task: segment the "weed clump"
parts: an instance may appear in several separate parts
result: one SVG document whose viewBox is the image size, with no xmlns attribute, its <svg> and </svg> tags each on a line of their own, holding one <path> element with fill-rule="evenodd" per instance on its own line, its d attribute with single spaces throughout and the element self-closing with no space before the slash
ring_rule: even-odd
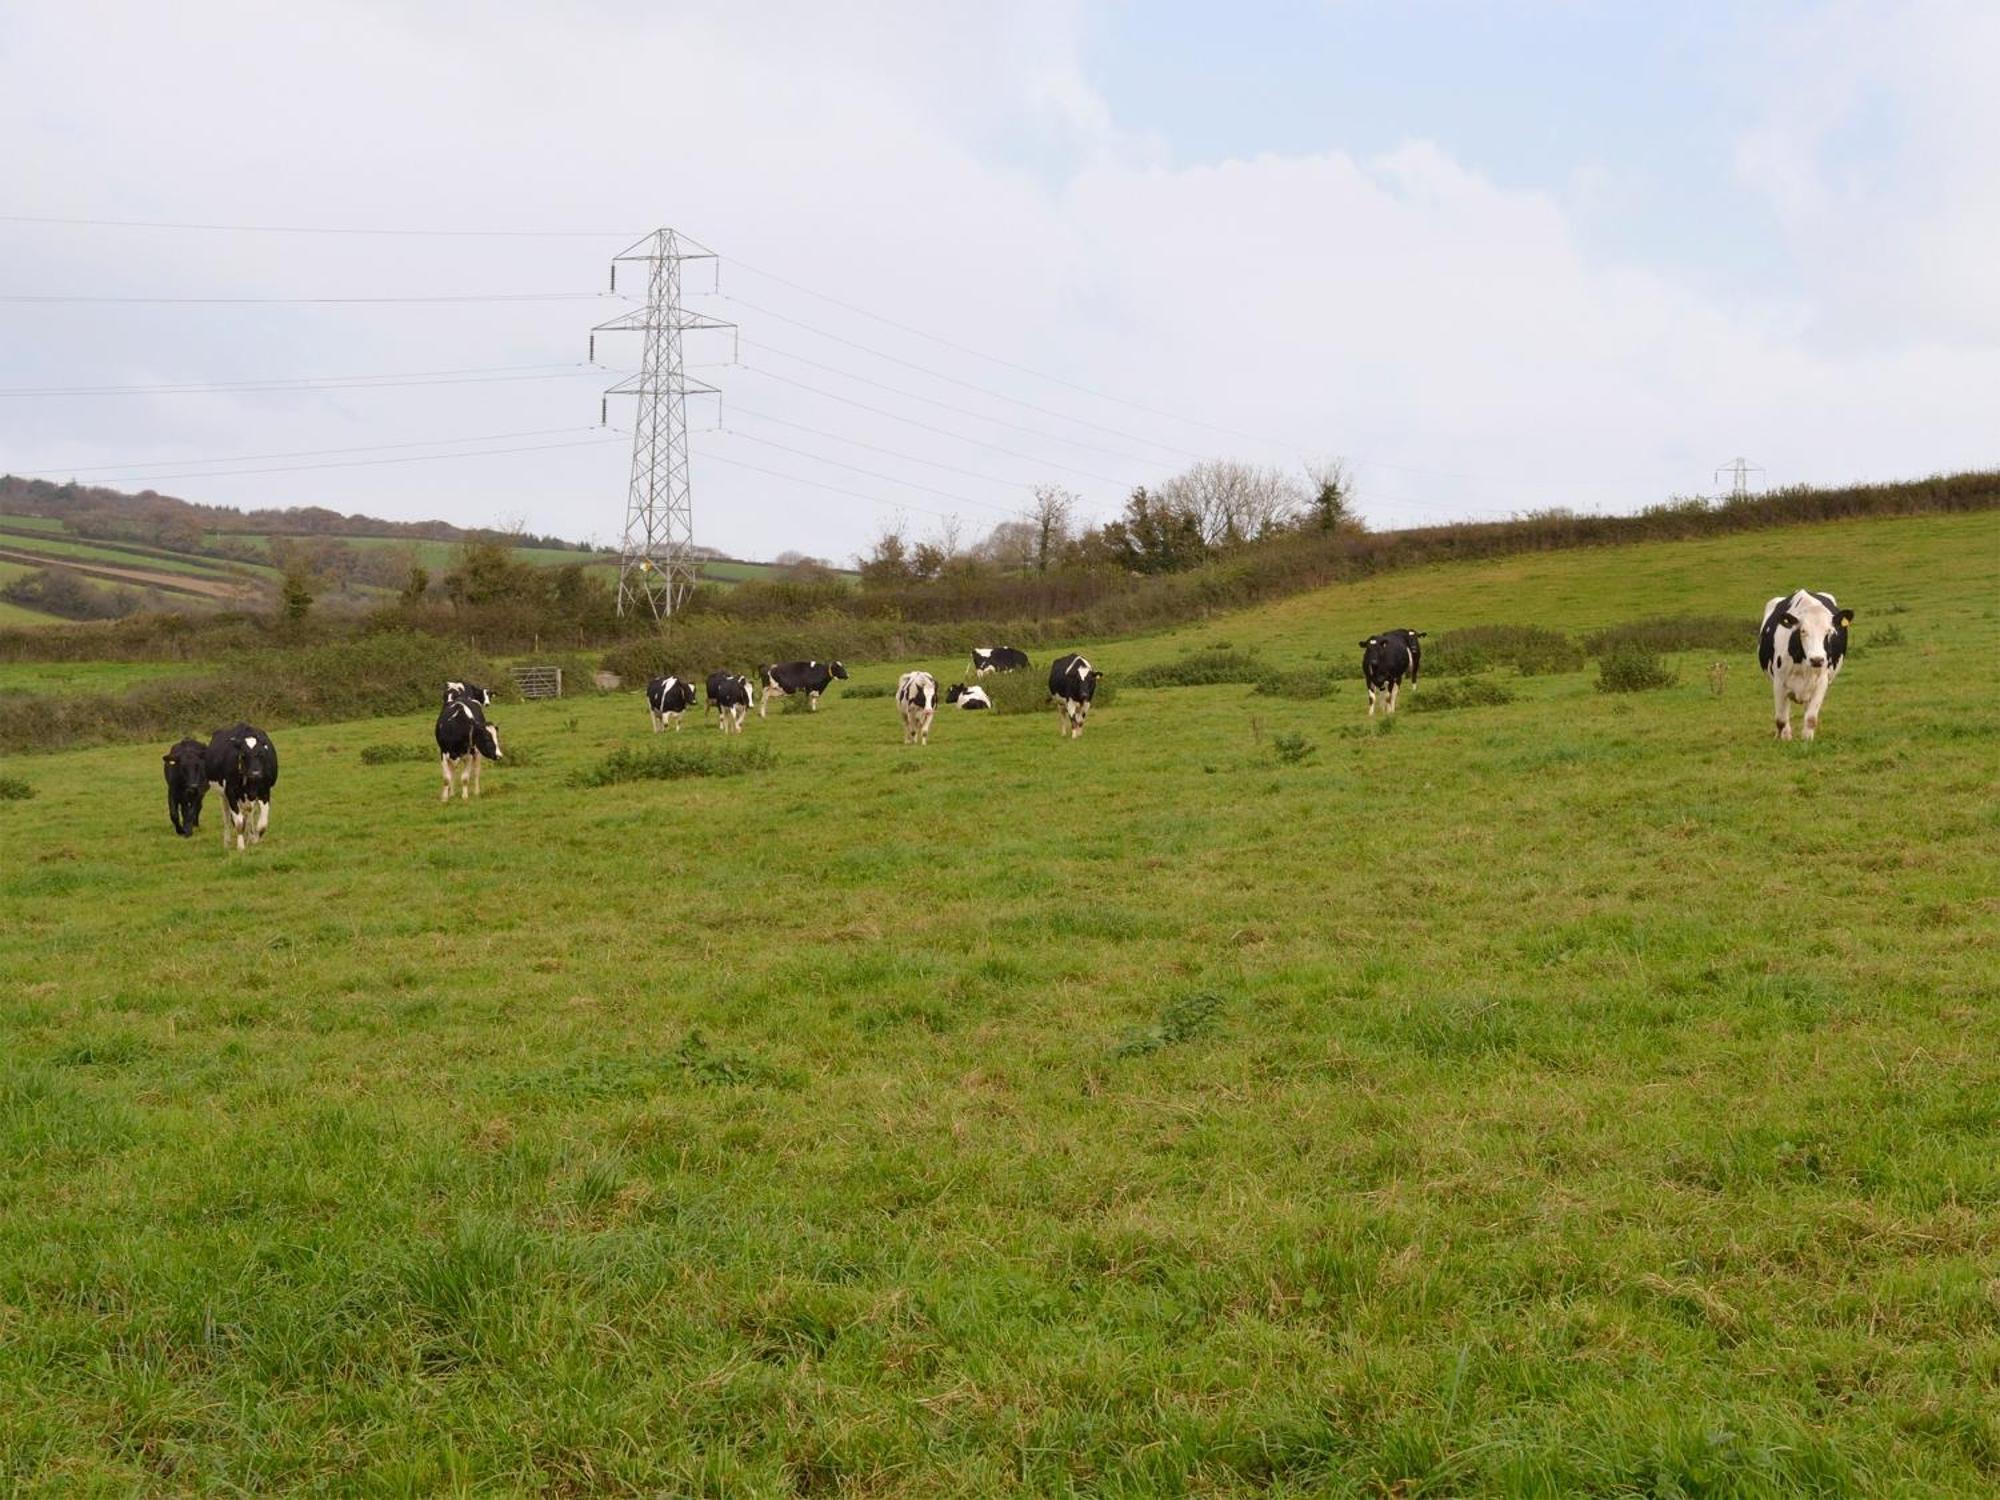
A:
<svg viewBox="0 0 2000 1500">
<path fill-rule="evenodd" d="M 1294 732 L 1273 737 L 1273 750 L 1280 763 L 1288 765 L 1304 764 L 1316 754 L 1318 747 L 1301 733 Z"/>
<path fill-rule="evenodd" d="M 620 749 L 609 754 L 594 767 L 574 773 L 569 782 L 577 787 L 601 787 L 641 780 L 672 780 L 696 777 L 728 777 L 769 770 L 776 764 L 776 757 L 767 745 L 756 742 L 741 748 L 721 746 L 676 743 L 642 750 Z"/>
<path fill-rule="evenodd" d="M 0 777 L 0 801 L 25 801 L 35 796 L 35 789 L 27 782 L 21 779 L 12 777 Z"/>
<path fill-rule="evenodd" d="M 1532 625 L 1488 624 L 1449 630 L 1424 644 L 1422 672 L 1438 676 L 1456 676 L 1482 673 L 1511 665 L 1522 675 L 1542 675 L 1580 670 L 1585 662 L 1585 649 L 1561 631 Z"/>
<path fill-rule="evenodd" d="M 1597 690 L 1601 692 L 1635 692 L 1657 690 L 1673 686 L 1679 679 L 1678 673 L 1668 666 L 1660 655 L 1641 646 L 1623 645 L 1614 649 L 1600 660 Z"/>
<path fill-rule="evenodd" d="M 842 697 L 853 699 L 877 699 L 891 697 L 895 691 L 895 684 L 883 682 L 856 682 L 850 681 L 843 686 Z"/>
<path fill-rule="evenodd" d="M 1136 669 L 1125 680 L 1132 687 L 1177 687 L 1256 682 L 1266 669 L 1255 648 L 1237 649 L 1213 644 L 1174 660 Z"/>
<path fill-rule="evenodd" d="M 1462 681 L 1447 683 L 1412 694 L 1408 704 L 1410 712 L 1433 712 L 1480 706 L 1504 705 L 1514 701 L 1514 693 L 1501 683 L 1481 678 L 1473 678 Z"/>
<path fill-rule="evenodd" d="M 1179 1045 L 1205 1037 L 1214 1031 L 1226 1003 L 1222 996 L 1208 991 L 1200 991 L 1169 1001 L 1161 1010 L 1155 1026 L 1129 1030 L 1111 1048 L 1114 1057 L 1127 1058 L 1148 1055 L 1165 1047 Z"/>
<path fill-rule="evenodd" d="M 1609 626 L 1590 633 L 1583 638 L 1583 649 L 1593 656 L 1602 657 L 1627 647 L 1661 653 L 1698 650 L 1733 651 L 1745 650 L 1753 637 L 1742 619 L 1732 616 L 1683 616 L 1651 617 Z"/>
</svg>

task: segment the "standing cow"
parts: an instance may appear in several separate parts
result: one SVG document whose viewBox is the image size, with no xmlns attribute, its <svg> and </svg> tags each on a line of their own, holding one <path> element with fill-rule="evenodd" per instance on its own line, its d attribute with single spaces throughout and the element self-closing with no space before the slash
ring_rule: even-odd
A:
<svg viewBox="0 0 2000 1500">
<path fill-rule="evenodd" d="M 1814 740 L 1824 699 L 1843 662 L 1848 643 L 1848 628 L 1855 616 L 1854 609 L 1840 607 L 1832 594 L 1802 590 L 1767 601 L 1759 637 L 1758 660 L 1773 682 L 1775 733 L 1779 740 L 1792 740 L 1791 703 L 1804 705 L 1803 739 Z"/>
<path fill-rule="evenodd" d="M 435 733 L 443 779 L 440 801 L 449 803 L 455 784 L 462 801 L 480 795 L 480 770 L 484 761 L 502 759 L 497 726 L 487 721 L 479 703 L 469 698 L 447 700 L 436 722 Z"/>
<path fill-rule="evenodd" d="M 1418 681 L 1421 655 L 1420 642 L 1425 632 L 1408 629 L 1395 629 L 1374 635 L 1359 643 L 1363 651 L 1363 671 L 1369 698 L 1368 716 L 1374 716 L 1379 697 L 1388 715 L 1396 711 L 1402 679 L 1406 676 L 1413 685 Z"/>
<path fill-rule="evenodd" d="M 938 698 L 937 683 L 932 675 L 922 671 L 909 671 L 900 676 L 896 692 L 896 700 L 903 720 L 905 744 L 915 743 L 926 744 L 935 715 Z"/>
<path fill-rule="evenodd" d="M 1103 675 L 1079 654 L 1068 654 L 1058 658 L 1051 666 L 1048 691 L 1059 707 L 1059 732 L 1066 738 L 1080 737 L 1099 683 Z"/>
<path fill-rule="evenodd" d="M 695 684 L 670 675 L 651 679 L 645 689 L 654 732 L 659 733 L 669 723 L 675 732 L 680 732 L 682 715 L 696 703 L 697 695 Z"/>
<path fill-rule="evenodd" d="M 207 781 L 222 790 L 224 814 L 221 847 L 228 852 L 231 830 L 235 831 L 239 853 L 261 840 L 269 824 L 271 795 L 279 771 L 275 748 L 267 734 L 241 721 L 231 728 L 216 731 L 203 754 Z"/>
<path fill-rule="evenodd" d="M 810 711 L 816 712 L 818 699 L 833 679 L 847 680 L 848 672 L 838 660 L 824 665 L 815 660 L 763 665 L 758 670 L 764 691 L 758 707 L 760 717 L 767 717 L 770 699 L 796 693 L 806 693 Z"/>
<path fill-rule="evenodd" d="M 163 758 L 169 813 L 175 832 L 181 837 L 191 837 L 196 830 L 209 782 L 205 747 L 200 740 L 185 738 L 173 745 Z"/>
<path fill-rule="evenodd" d="M 709 674 L 706 682 L 708 707 L 718 713 L 718 724 L 722 732 L 741 734 L 751 705 L 754 691 L 751 681 L 747 677 L 718 670 Z"/>
<path fill-rule="evenodd" d="M 1030 665 L 1029 657 L 1017 648 L 1001 647 L 973 648 L 971 659 L 972 669 L 975 676 L 983 676 L 993 672 L 1003 672 L 1024 669 Z"/>
</svg>

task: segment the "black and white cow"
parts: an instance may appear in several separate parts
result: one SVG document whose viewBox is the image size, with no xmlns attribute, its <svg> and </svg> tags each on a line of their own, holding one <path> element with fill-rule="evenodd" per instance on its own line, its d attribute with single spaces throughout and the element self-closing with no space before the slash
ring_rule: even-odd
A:
<svg viewBox="0 0 2000 1500">
<path fill-rule="evenodd" d="M 972 655 L 972 670 L 975 676 L 982 676 L 992 672 L 1004 672 L 1027 668 L 1030 664 L 1030 659 L 1025 653 L 1015 648 L 1003 647 L 973 648 Z"/>
<path fill-rule="evenodd" d="M 196 831 L 209 780 L 207 771 L 206 748 L 198 739 L 184 738 L 163 755 L 169 814 L 175 832 L 182 837 L 190 837 Z"/>
<path fill-rule="evenodd" d="M 468 697 L 447 701 L 436 722 L 435 737 L 439 751 L 443 784 L 440 801 L 449 803 L 455 786 L 462 801 L 480 794 L 480 770 L 484 761 L 502 759 L 497 727 L 487 721 L 480 703 Z"/>
<path fill-rule="evenodd" d="M 754 696 L 753 685 L 748 677 L 717 670 L 709 675 L 706 683 L 708 708 L 718 713 L 718 725 L 724 733 L 741 733 Z"/>
<path fill-rule="evenodd" d="M 483 708 L 492 704 L 491 693 L 485 688 L 477 684 L 452 679 L 444 684 L 444 704 L 448 705 L 456 699 L 470 702 Z"/>
<path fill-rule="evenodd" d="M 926 744 L 935 714 L 938 698 L 937 683 L 932 675 L 922 671 L 908 671 L 900 677 L 896 693 L 896 700 L 903 720 L 905 744 L 913 743 Z"/>
<path fill-rule="evenodd" d="M 1421 651 L 1420 641 L 1426 632 L 1407 629 L 1395 629 L 1371 636 L 1359 643 L 1363 651 L 1363 672 L 1369 699 L 1368 715 L 1373 717 L 1380 697 L 1389 715 L 1396 711 L 1402 679 L 1406 676 L 1413 685 L 1418 681 Z"/>
<path fill-rule="evenodd" d="M 655 734 L 669 723 L 676 733 L 680 730 L 682 715 L 696 703 L 698 694 L 695 685 L 691 682 L 670 675 L 651 679 L 645 690 Z"/>
<path fill-rule="evenodd" d="M 1803 739 L 1815 739 L 1821 708 L 1833 678 L 1838 674 L 1847 651 L 1849 626 L 1856 615 L 1854 609 L 1839 606 L 1832 594 L 1803 590 L 1767 601 L 1759 637 L 1758 660 L 1773 682 L 1775 731 L 1777 739 L 1792 740 L 1791 703 L 1804 705 Z"/>
<path fill-rule="evenodd" d="M 839 661 L 823 664 L 815 660 L 763 665 L 759 669 L 759 677 L 763 687 L 763 695 L 758 705 L 759 717 L 767 717 L 769 703 L 773 696 L 782 697 L 795 693 L 806 693 L 810 710 L 816 712 L 818 698 L 835 678 L 846 680 L 849 674 Z"/>
<path fill-rule="evenodd" d="M 245 722 L 215 732 L 203 753 L 207 782 L 222 789 L 224 814 L 221 845 L 226 853 L 233 828 L 239 852 L 262 839 L 269 823 L 271 795 L 279 771 L 275 748 L 267 735 Z"/>
<path fill-rule="evenodd" d="M 1052 663 L 1049 680 L 1049 691 L 1059 707 L 1059 732 L 1066 738 L 1080 737 L 1098 685 L 1103 676 L 1080 654 L 1065 654 Z"/>
<path fill-rule="evenodd" d="M 991 701 L 985 689 L 979 686 L 969 686 L 962 684 L 955 684 L 947 690 L 945 701 L 963 710 L 986 710 L 991 708 Z"/>
</svg>

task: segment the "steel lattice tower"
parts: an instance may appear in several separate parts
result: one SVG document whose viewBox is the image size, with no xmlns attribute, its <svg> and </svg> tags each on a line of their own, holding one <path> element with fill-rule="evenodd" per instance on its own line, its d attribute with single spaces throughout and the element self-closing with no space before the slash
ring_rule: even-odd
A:
<svg viewBox="0 0 2000 1500">
<path fill-rule="evenodd" d="M 714 253 L 669 228 L 661 227 L 613 258 L 610 285 L 615 292 L 619 262 L 642 262 L 649 268 L 645 307 L 599 325 L 592 331 L 591 356 L 594 361 L 596 332 L 639 331 L 645 335 L 640 370 L 604 393 L 636 395 L 631 472 L 621 554 L 617 607 L 620 615 L 643 608 L 662 621 L 685 603 L 694 586 L 695 567 L 685 400 L 689 395 L 718 394 L 717 388 L 686 378 L 682 349 L 683 332 L 707 329 L 733 329 L 735 325 L 687 311 L 682 304 L 682 265 L 689 260 L 715 260 Z"/>
</svg>

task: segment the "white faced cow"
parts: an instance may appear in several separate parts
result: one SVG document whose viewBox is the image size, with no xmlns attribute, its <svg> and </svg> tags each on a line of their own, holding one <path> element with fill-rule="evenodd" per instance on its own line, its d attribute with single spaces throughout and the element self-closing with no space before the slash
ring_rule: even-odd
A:
<svg viewBox="0 0 2000 1500">
<path fill-rule="evenodd" d="M 443 784 L 440 801 L 449 803 L 455 786 L 462 801 L 480 794 L 480 769 L 484 761 L 502 759 L 497 727 L 487 721 L 479 703 L 468 697 L 448 700 L 441 711 L 435 727 L 435 739 L 439 749 Z"/>
<path fill-rule="evenodd" d="M 816 712 L 818 698 L 834 679 L 847 679 L 848 673 L 838 660 L 824 665 L 815 660 L 761 666 L 758 673 L 764 689 L 758 708 L 760 717 L 768 717 L 768 704 L 772 698 L 801 692 L 807 694 L 809 710 Z"/>
<path fill-rule="evenodd" d="M 1418 680 L 1421 650 L 1420 641 L 1425 632 L 1408 629 L 1396 629 L 1373 635 L 1359 643 L 1364 651 L 1363 670 L 1369 698 L 1368 716 L 1374 716 L 1379 696 L 1386 714 L 1396 712 L 1401 681 L 1407 675 L 1412 685 Z"/>
<path fill-rule="evenodd" d="M 235 832 L 238 852 L 261 840 L 269 823 L 271 794 L 278 774 L 277 753 L 267 734 L 241 721 L 231 728 L 216 731 L 204 753 L 208 783 L 221 789 L 223 798 L 222 849 L 228 852 L 231 832 Z"/>
<path fill-rule="evenodd" d="M 666 724 L 679 733 L 683 714 L 696 703 L 697 695 L 695 684 L 670 675 L 651 679 L 645 689 L 654 732 L 659 733 Z"/>
<path fill-rule="evenodd" d="M 977 677 L 993 672 L 1004 672 L 1025 669 L 1031 664 L 1028 656 L 1022 650 L 1006 647 L 973 648 L 971 658 L 972 670 Z"/>
<path fill-rule="evenodd" d="M 709 674 L 706 682 L 708 707 L 718 713 L 718 724 L 722 732 L 741 734 L 751 705 L 754 690 L 749 678 L 719 670 Z"/>
<path fill-rule="evenodd" d="M 1059 732 L 1066 738 L 1080 738 L 1098 684 L 1103 676 L 1080 654 L 1065 654 L 1052 663 L 1048 688 L 1059 709 Z"/>
<path fill-rule="evenodd" d="M 936 681 L 931 674 L 921 671 L 909 671 L 900 676 L 896 693 L 896 700 L 903 720 L 905 744 L 915 743 L 926 744 L 937 707 L 938 693 Z"/>
<path fill-rule="evenodd" d="M 1773 682 L 1776 738 L 1791 740 L 1791 703 L 1804 705 L 1803 739 L 1814 740 L 1824 699 L 1843 662 L 1848 642 L 1848 628 L 1856 613 L 1853 609 L 1840 607 L 1831 594 L 1802 590 L 1767 601 L 1759 637 L 1758 660 Z"/>
</svg>

